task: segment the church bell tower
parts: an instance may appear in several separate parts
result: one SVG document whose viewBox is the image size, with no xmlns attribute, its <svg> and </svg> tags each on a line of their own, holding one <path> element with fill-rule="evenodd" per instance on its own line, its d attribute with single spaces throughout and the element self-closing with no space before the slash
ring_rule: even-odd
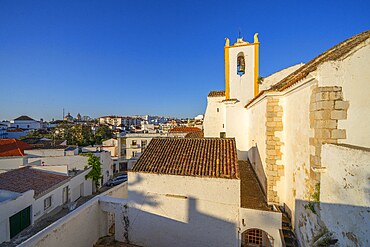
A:
<svg viewBox="0 0 370 247">
<path fill-rule="evenodd" d="M 254 43 L 245 42 L 242 37 L 237 39 L 237 41 L 232 45 L 227 37 L 224 49 L 225 69 L 225 93 L 226 99 L 236 99 L 245 105 L 259 93 L 258 85 L 259 53 L 259 49 L 258 32 L 254 36 Z"/>
</svg>

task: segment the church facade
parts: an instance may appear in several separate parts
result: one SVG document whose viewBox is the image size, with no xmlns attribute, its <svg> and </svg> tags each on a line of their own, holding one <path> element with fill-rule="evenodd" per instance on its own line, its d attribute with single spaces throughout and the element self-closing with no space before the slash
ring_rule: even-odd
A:
<svg viewBox="0 0 370 247">
<path fill-rule="evenodd" d="M 256 33 L 253 43 L 249 43 L 240 38 L 232 46 L 227 38 L 224 49 L 225 57 L 225 90 L 209 92 L 204 122 L 204 137 L 216 137 L 235 138 L 239 160 L 249 160 L 253 167 L 266 194 L 269 204 L 281 205 L 292 220 L 294 230 L 302 246 L 313 246 L 313 240 L 321 238 L 338 243 L 342 246 L 369 246 L 369 212 L 368 189 L 370 150 L 370 72 L 367 67 L 370 62 L 370 30 L 354 36 L 333 47 L 304 65 L 296 65 L 276 73 L 261 80 L 258 73 L 259 55 L 259 41 Z M 347 212 L 351 212 L 350 221 Z"/>
</svg>

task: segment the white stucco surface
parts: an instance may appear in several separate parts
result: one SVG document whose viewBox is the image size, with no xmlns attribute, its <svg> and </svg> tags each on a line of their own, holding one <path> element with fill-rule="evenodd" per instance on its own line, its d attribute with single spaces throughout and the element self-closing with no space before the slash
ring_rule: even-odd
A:
<svg viewBox="0 0 370 247">
<path fill-rule="evenodd" d="M 230 91 L 230 98 L 237 98 L 244 106 L 250 100 L 254 97 L 254 69 L 255 65 L 254 54 L 254 45 L 245 46 L 233 47 L 229 48 L 229 69 Z M 237 74 L 237 60 L 238 54 L 243 54 L 245 62 L 245 74 L 241 76 Z"/>
<path fill-rule="evenodd" d="M 240 203 L 239 192 L 239 180 L 207 178 L 200 178 L 185 176 L 181 176 L 148 174 L 129 172 L 129 179 L 128 183 L 129 189 L 129 238 L 130 242 L 148 247 L 153 246 L 237 246 L 238 239 L 237 232 L 238 212 Z"/>
<path fill-rule="evenodd" d="M 284 175 L 277 184 L 278 194 L 282 201 L 293 211 L 295 210 L 295 199 L 307 199 L 307 194 L 305 181 L 309 178 L 310 166 L 310 151 L 309 138 L 313 136 L 312 130 L 310 127 L 309 111 L 311 91 L 310 82 L 296 89 L 292 92 L 285 95 L 281 100 L 281 104 L 283 107 L 283 127 L 282 140 L 284 144 L 282 147 L 283 156 L 281 161 L 284 166 Z"/>
<path fill-rule="evenodd" d="M 15 157 L 1 157 L 0 160 L 0 173 L 3 172 L 5 172 L 13 169 L 17 169 L 26 164 L 28 159 L 26 158 L 28 157 L 21 156 L 17 156 Z"/>
<path fill-rule="evenodd" d="M 224 117 L 225 115 L 224 110 L 224 106 L 222 102 L 222 100 L 226 97 L 208 97 L 207 100 L 207 106 L 206 110 L 203 124 L 204 128 L 204 136 L 207 137 L 220 137 L 220 132 L 226 132 L 225 128 L 224 123 L 225 125 Z"/>
<path fill-rule="evenodd" d="M 239 212 L 240 222 L 241 222 L 240 227 L 240 234 L 247 230 L 256 228 L 264 231 L 270 235 L 273 239 L 273 247 L 282 247 L 283 245 L 280 235 L 280 231 L 282 224 L 282 214 L 277 212 L 269 211 L 263 211 L 251 209 L 244 208 L 240 208 Z"/>
<path fill-rule="evenodd" d="M 335 233 L 335 236 L 339 241 L 340 246 L 370 246 L 370 215 L 369 210 L 370 206 L 369 193 L 370 165 L 370 149 L 359 148 L 355 147 L 327 144 L 322 147 L 322 159 L 323 165 L 327 170 L 321 173 L 320 198 L 321 218 L 329 230 Z"/>
<path fill-rule="evenodd" d="M 31 190 L 21 194 L 15 198 L 7 200 L 0 202 L 0 243 L 11 240 L 10 239 L 10 232 L 9 217 L 32 205 L 33 201 L 34 192 L 35 191 Z M 31 214 L 31 225 L 32 224 L 34 220 Z M 32 213 L 32 207 L 31 209 L 31 213 Z"/>
<path fill-rule="evenodd" d="M 346 130 L 346 139 L 340 142 L 359 146 L 370 147 L 370 119 L 369 115 L 370 109 L 370 99 L 369 95 L 370 89 L 370 71 L 366 65 L 370 64 L 370 40 L 368 40 L 360 45 L 351 53 L 342 60 L 333 62 L 332 61 L 325 63 L 318 68 L 319 86 L 337 86 L 342 87 L 344 100 L 349 102 L 349 107 L 346 120 L 340 120 L 337 128 Z"/>
</svg>

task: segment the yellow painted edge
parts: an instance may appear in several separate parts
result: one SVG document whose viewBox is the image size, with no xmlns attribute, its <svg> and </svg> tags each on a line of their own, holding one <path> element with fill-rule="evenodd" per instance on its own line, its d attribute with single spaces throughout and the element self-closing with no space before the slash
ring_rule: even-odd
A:
<svg viewBox="0 0 370 247">
<path fill-rule="evenodd" d="M 224 50 L 225 69 L 225 93 L 226 99 L 230 99 L 230 92 L 229 75 L 229 49 L 225 49 L 229 47 L 225 47 Z"/>
<path fill-rule="evenodd" d="M 259 42 L 255 43 L 251 43 L 238 45 L 225 46 L 224 48 L 236 48 L 240 47 L 247 46 L 259 45 Z"/>
<path fill-rule="evenodd" d="M 259 44 L 258 42 L 254 48 L 254 59 L 255 62 L 254 67 L 254 96 L 257 96 L 259 92 L 259 86 L 258 82 L 259 72 Z"/>
</svg>

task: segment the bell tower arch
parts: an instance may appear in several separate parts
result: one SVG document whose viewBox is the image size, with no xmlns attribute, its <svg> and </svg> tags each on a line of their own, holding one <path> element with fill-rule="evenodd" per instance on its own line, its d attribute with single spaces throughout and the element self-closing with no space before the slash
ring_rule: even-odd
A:
<svg viewBox="0 0 370 247">
<path fill-rule="evenodd" d="M 232 45 L 227 37 L 224 49 L 225 63 L 225 93 L 226 99 L 237 99 L 244 104 L 245 104 L 259 93 L 258 84 L 259 50 L 258 34 L 254 34 L 254 42 L 250 43 L 243 40 L 243 38 L 238 38 L 236 42 Z"/>
</svg>

